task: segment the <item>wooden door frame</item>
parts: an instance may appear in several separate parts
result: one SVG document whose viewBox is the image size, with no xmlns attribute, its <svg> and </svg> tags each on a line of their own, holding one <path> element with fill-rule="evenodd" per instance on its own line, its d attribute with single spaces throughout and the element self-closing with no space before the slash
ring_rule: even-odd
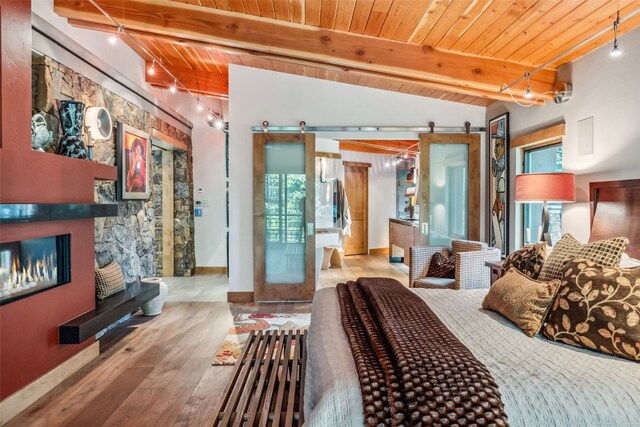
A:
<svg viewBox="0 0 640 427">
<path fill-rule="evenodd" d="M 253 228 L 254 250 L 254 281 L 255 301 L 311 301 L 315 290 L 315 154 L 315 134 L 273 133 L 254 133 L 253 138 Z M 305 171 L 307 178 L 306 182 L 305 217 L 305 230 L 306 268 L 305 283 L 281 284 L 266 287 L 266 255 L 265 188 L 265 163 L 266 157 L 265 148 L 267 143 L 300 143 L 305 144 Z M 307 227 L 310 222 L 314 231 L 310 236 Z"/>
<path fill-rule="evenodd" d="M 480 241 L 480 208 L 481 176 L 480 154 L 481 138 L 480 134 L 423 134 L 419 134 L 420 160 L 419 198 L 420 212 L 420 244 L 426 246 L 430 244 L 429 240 L 430 226 L 429 222 L 430 202 L 430 144 L 467 144 L 469 169 L 468 174 L 468 186 L 469 190 L 468 201 L 468 215 L 467 230 L 468 240 Z M 424 233 L 424 226 L 425 222 L 428 231 Z"/>
<path fill-rule="evenodd" d="M 345 169 L 345 194 L 346 192 L 347 183 L 346 180 L 346 169 L 347 167 L 364 169 L 366 172 L 365 201 L 365 221 L 364 219 L 365 229 L 364 237 L 365 253 L 362 254 L 368 254 L 369 250 L 368 245 L 368 230 L 369 226 L 368 219 L 369 221 L 368 208 L 368 186 L 369 168 L 371 168 L 371 163 L 363 162 L 347 161 L 343 161 L 343 165 Z M 344 251 L 345 256 L 354 255 L 363 255 L 361 254 L 347 254 L 346 247 L 346 241 Z"/>
</svg>

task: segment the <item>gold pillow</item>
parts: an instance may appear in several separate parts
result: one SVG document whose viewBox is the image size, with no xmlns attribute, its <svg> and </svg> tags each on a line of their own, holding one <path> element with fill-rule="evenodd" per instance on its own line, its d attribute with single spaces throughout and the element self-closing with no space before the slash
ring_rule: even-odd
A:
<svg viewBox="0 0 640 427">
<path fill-rule="evenodd" d="M 617 237 L 585 244 L 581 243 L 570 234 L 566 233 L 562 237 L 555 245 L 551 253 L 545 260 L 538 278 L 541 281 L 548 281 L 562 278 L 562 272 L 565 262 L 570 259 L 583 258 L 599 263 L 607 267 L 618 267 L 623 253 L 630 241 L 625 237 Z"/>
<path fill-rule="evenodd" d="M 535 337 L 541 329 L 547 312 L 553 303 L 556 293 L 561 283 L 558 279 L 547 283 L 534 280 L 524 275 L 514 268 L 511 268 L 499 279 L 492 285 L 482 304 L 483 309 L 495 311 L 513 322 L 530 337 Z"/>
</svg>

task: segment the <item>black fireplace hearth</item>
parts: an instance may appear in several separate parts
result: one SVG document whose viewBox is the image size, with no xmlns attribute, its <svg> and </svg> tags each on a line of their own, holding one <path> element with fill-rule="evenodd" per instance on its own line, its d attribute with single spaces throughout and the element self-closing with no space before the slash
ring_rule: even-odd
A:
<svg viewBox="0 0 640 427">
<path fill-rule="evenodd" d="M 71 280 L 71 234 L 59 235 L 5 243 L 0 243 L 0 306 L 61 285 L 68 284 Z"/>
</svg>

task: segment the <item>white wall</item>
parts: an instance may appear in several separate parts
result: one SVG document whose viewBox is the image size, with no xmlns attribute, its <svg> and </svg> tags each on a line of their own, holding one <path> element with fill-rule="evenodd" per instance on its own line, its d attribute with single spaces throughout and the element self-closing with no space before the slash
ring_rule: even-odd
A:
<svg viewBox="0 0 640 427">
<path fill-rule="evenodd" d="M 368 249 L 387 248 L 389 243 L 389 218 L 395 218 L 396 200 L 396 170 L 395 165 L 385 166 L 389 156 L 374 154 L 345 151 L 341 151 L 343 161 L 365 162 L 371 164 L 368 176 Z"/>
<path fill-rule="evenodd" d="M 484 126 L 485 109 L 481 107 L 432 99 L 387 91 L 251 68 L 232 64 L 229 71 L 230 153 L 230 291 L 253 291 L 253 242 L 252 133 L 250 128 L 267 120 L 273 125 L 295 125 L 304 119 L 308 126 L 343 125 L 380 126 L 384 125 L 413 126 L 434 121 L 437 126 L 462 126 L 466 120 L 473 126 Z M 418 137 L 415 133 L 384 134 L 384 138 L 403 138 Z M 340 135 L 344 137 L 359 137 L 358 133 Z M 322 138 L 332 138 L 337 135 L 323 134 Z"/>
<path fill-rule="evenodd" d="M 505 111 L 510 112 L 511 138 L 563 121 L 566 123 L 566 136 L 563 140 L 563 170 L 576 173 L 577 203 L 563 205 L 563 232 L 569 232 L 582 241 L 589 240 L 589 221 L 588 182 L 640 178 L 640 28 L 621 36 L 619 43 L 624 52 L 622 56 L 615 58 L 610 57 L 611 43 L 579 59 L 560 72 L 560 79 L 573 83 L 574 96 L 569 102 L 557 105 L 551 102 L 542 107 L 523 108 L 512 103 L 501 102 L 490 105 L 487 110 L 487 120 Z M 590 117 L 594 117 L 594 155 L 578 156 L 577 121 Z M 513 202 L 514 188 L 512 175 L 511 180 L 511 196 L 510 217 L 514 219 L 515 207 Z M 510 222 L 511 249 L 515 243 L 515 220 Z M 515 171 L 515 154 L 511 150 L 511 171 Z"/>
<path fill-rule="evenodd" d="M 195 230 L 195 244 L 196 266 L 201 267 L 221 267 L 226 266 L 226 185 L 227 179 L 225 175 L 226 160 L 225 155 L 225 133 L 210 126 L 203 120 L 195 120 L 192 135 L 193 153 L 194 207 L 197 201 L 207 201 L 208 206 L 204 208 L 204 216 L 194 218 Z M 215 111 L 224 112 L 226 118 L 228 102 L 212 99 L 207 102 Z M 186 110 L 181 111 L 188 117 L 198 117 L 201 113 L 197 111 L 194 104 L 185 101 L 185 107 L 189 107 L 194 111 Z"/>
</svg>

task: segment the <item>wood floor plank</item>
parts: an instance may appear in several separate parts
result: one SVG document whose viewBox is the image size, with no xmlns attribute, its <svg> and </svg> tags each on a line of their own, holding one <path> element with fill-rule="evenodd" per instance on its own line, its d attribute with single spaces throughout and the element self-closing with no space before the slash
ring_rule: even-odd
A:
<svg viewBox="0 0 640 427">
<path fill-rule="evenodd" d="M 146 377 L 150 374 L 151 368 L 127 368 L 124 372 L 115 379 L 111 385 L 106 388 L 97 396 L 81 411 L 69 421 L 69 425 L 74 426 L 96 426 L 103 425 L 106 420 L 112 415 L 113 411 L 119 407 Z"/>
<path fill-rule="evenodd" d="M 177 426 L 213 426 L 222 401 L 224 385 L 229 383 L 232 375 L 233 368 L 228 366 L 209 366 L 207 370 L 193 392 L 189 399 L 185 404 L 174 425 Z"/>
</svg>

